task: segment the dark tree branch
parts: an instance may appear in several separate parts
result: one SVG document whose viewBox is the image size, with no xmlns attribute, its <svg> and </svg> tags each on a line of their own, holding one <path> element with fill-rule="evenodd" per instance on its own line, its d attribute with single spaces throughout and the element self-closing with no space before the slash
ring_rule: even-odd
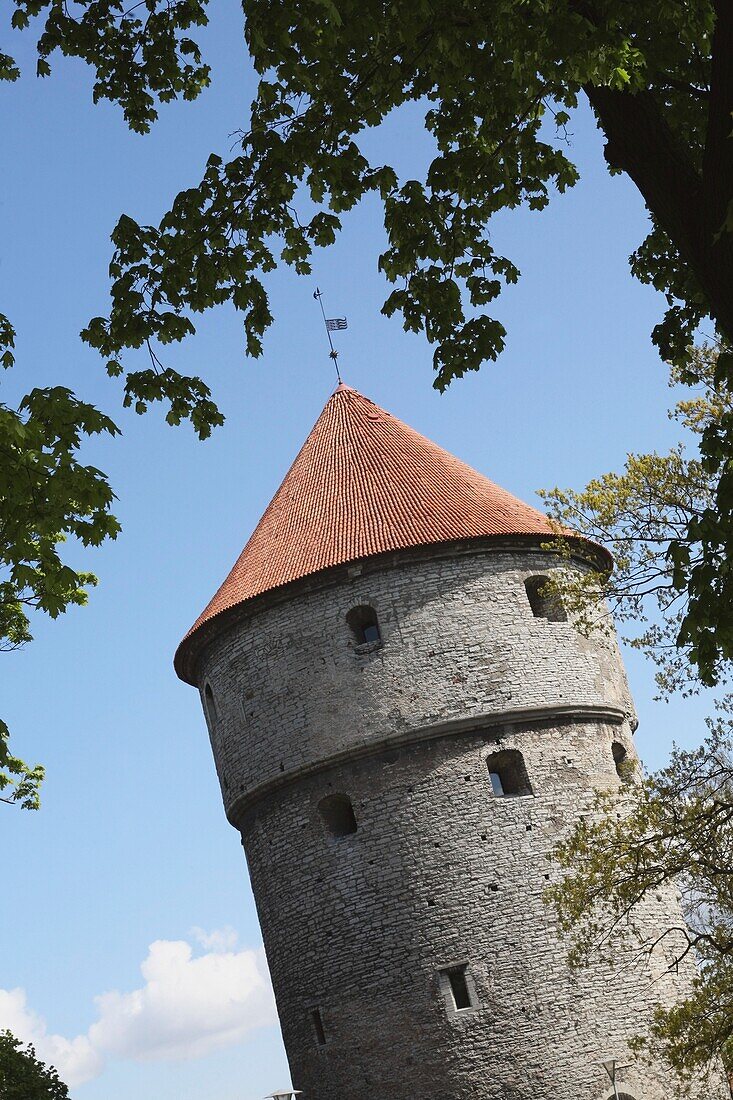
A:
<svg viewBox="0 0 733 1100">
<path fill-rule="evenodd" d="M 703 100 L 707 101 L 710 97 L 710 89 L 664 75 L 653 87 L 663 90 L 671 90 L 680 92 L 695 99 Z"/>
<path fill-rule="evenodd" d="M 703 207 L 704 229 L 713 250 L 717 249 L 715 239 L 722 227 L 733 195 L 733 68 L 733 4 L 728 0 L 716 4 L 716 22 L 712 43 L 710 95 L 707 132 L 703 161 Z"/>
<path fill-rule="evenodd" d="M 623 171 L 630 175 L 662 229 L 688 253 L 697 251 L 700 234 L 699 216 L 701 191 L 701 180 L 686 151 L 679 146 L 665 119 L 655 98 L 650 92 L 630 93 L 609 88 L 587 85 L 585 91 L 607 139 L 605 158 L 610 167 Z"/>
<path fill-rule="evenodd" d="M 657 223 L 673 242 L 694 273 L 708 301 L 710 311 L 723 335 L 733 343 L 733 234 L 722 234 L 716 243 L 706 224 L 703 199 L 703 181 L 686 150 L 682 148 L 672 132 L 654 95 L 648 91 L 633 93 L 600 86 L 586 85 L 584 90 L 607 138 L 605 156 L 609 166 L 627 173 L 636 185 Z M 716 229 L 723 223 L 720 216 Z"/>
</svg>

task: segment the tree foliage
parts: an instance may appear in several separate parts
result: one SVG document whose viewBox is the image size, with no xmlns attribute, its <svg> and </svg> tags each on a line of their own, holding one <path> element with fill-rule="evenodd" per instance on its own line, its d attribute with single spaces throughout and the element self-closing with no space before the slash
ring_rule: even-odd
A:
<svg viewBox="0 0 733 1100">
<path fill-rule="evenodd" d="M 733 245 L 724 227 L 733 190 L 721 177 L 733 99 L 724 59 L 733 20 L 728 5 L 703 2 L 670 5 L 650 0 L 632 6 L 613 0 L 506 0 L 389 4 L 343 0 L 300 0 L 284 5 L 245 0 L 246 35 L 260 82 L 239 154 L 227 162 L 212 155 L 200 186 L 183 191 L 158 226 L 142 226 L 123 216 L 114 234 L 113 311 L 91 323 L 85 336 L 108 360 L 111 373 L 122 372 L 121 351 L 151 341 L 171 343 L 194 331 L 192 315 L 228 299 L 243 313 L 248 352 L 257 355 L 271 317 L 263 277 L 281 261 L 307 273 L 313 248 L 333 243 L 344 213 L 371 192 L 382 199 L 388 243 L 378 263 L 394 288 L 383 308 L 434 342 L 438 387 L 496 357 L 504 346 L 504 329 L 483 310 L 518 273 L 512 260 L 495 252 L 487 227 L 494 213 L 524 204 L 538 210 L 579 178 L 566 141 L 566 127 L 582 96 L 589 100 L 608 139 L 606 154 L 611 168 L 630 173 L 650 209 L 653 230 L 634 258 L 636 274 L 667 292 L 671 309 L 654 336 L 666 356 L 684 361 L 692 330 L 709 314 L 733 332 L 730 279 L 721 288 L 721 263 L 733 275 Z M 410 101 L 420 103 L 436 153 L 423 179 L 399 180 L 393 166 L 368 161 L 358 137 Z M 175 402 L 180 379 L 160 373 L 150 396 Z M 128 375 L 128 395 L 152 381 Z"/>
<path fill-rule="evenodd" d="M 728 1068 L 733 1069 L 733 763 L 730 719 L 725 714 L 709 724 L 708 737 L 699 749 L 692 751 L 675 750 L 667 767 L 637 783 L 625 783 L 620 794 L 608 792 L 598 795 L 594 815 L 581 820 L 567 840 L 558 847 L 554 857 L 568 873 L 562 882 L 548 892 L 559 914 L 561 928 L 572 937 L 571 961 L 583 965 L 597 952 L 613 957 L 616 938 L 631 926 L 639 936 L 638 913 L 646 900 L 655 897 L 661 888 L 672 886 L 679 889 L 686 923 L 656 929 L 653 938 L 641 933 L 637 947 L 642 954 L 662 953 L 673 970 L 691 953 L 699 966 L 688 995 L 670 1008 L 657 1008 L 650 1036 L 639 1046 L 650 1045 L 663 1053 L 682 1080 L 721 1057 Z"/>
<path fill-rule="evenodd" d="M 116 535 L 120 527 L 110 510 L 114 495 L 103 472 L 78 460 L 83 440 L 100 433 L 115 435 L 119 432 L 111 420 L 62 386 L 28 392 L 15 409 L 0 403 L 0 649 L 12 649 L 31 640 L 29 613 L 35 608 L 55 618 L 71 606 L 84 604 L 95 576 L 73 568 L 61 558 L 61 547 L 68 538 L 84 546 L 95 546 Z M 113 0 L 45 0 L 11 0 L 13 29 L 37 28 L 37 75 L 48 77 L 55 52 L 87 62 L 95 72 L 93 97 L 118 102 L 131 129 L 145 133 L 157 116 L 157 105 L 177 97 L 192 99 L 209 83 L 209 68 L 202 63 L 199 48 L 185 32 L 206 22 L 206 0 L 150 0 L 130 5 Z M 8 726 L 0 718 L 0 800 L 31 809 L 38 806 L 43 767 L 27 765 L 10 751 Z M 0 313 L 0 365 L 7 369 L 15 364 L 15 332 L 10 319 Z M 11 56 L 0 52 L 0 81 L 15 81 L 21 74 Z M 66 1092 L 43 1091 L 37 1096 L 65 1096 Z"/>
<path fill-rule="evenodd" d="M 206 25 L 207 0 L 142 0 L 138 3 L 113 0 L 11 0 L 13 29 L 23 30 L 38 20 L 40 33 L 37 40 L 37 75 L 43 77 L 51 75 L 50 60 L 56 51 L 65 56 L 79 58 L 95 69 L 94 102 L 105 99 L 119 104 L 131 129 L 143 134 L 157 117 L 156 102 L 166 102 L 178 97 L 193 99 L 210 83 L 210 69 L 202 61 L 199 46 L 185 33 L 192 27 Z M 21 70 L 11 56 L 0 52 L 0 80 L 18 80 Z"/>
<path fill-rule="evenodd" d="M 59 1078 L 56 1070 L 45 1065 L 36 1058 L 35 1050 L 31 1045 L 25 1046 L 7 1030 L 0 1033 L 0 1096 L 5 1100 L 68 1100 L 69 1093 L 67 1087 Z"/>
<path fill-rule="evenodd" d="M 102 433 L 117 435 L 114 423 L 93 407 L 77 400 L 67 388 L 35 389 L 23 398 L 17 411 L 0 404 L 0 649 L 13 649 L 31 640 L 29 612 L 37 608 L 55 619 L 70 606 L 86 604 L 88 588 L 97 582 L 93 574 L 76 570 L 61 560 L 60 547 L 68 537 L 85 546 L 95 546 L 118 533 L 119 524 L 110 511 L 114 495 L 103 472 L 80 463 L 77 454 L 83 438 Z M 21 803 L 24 808 L 36 808 L 43 768 L 29 768 L 9 752 L 7 726 L 0 720 L 0 798 Z"/>
<path fill-rule="evenodd" d="M 202 378 L 180 376 L 160 349 L 195 332 L 194 315 L 228 300 L 242 313 L 247 353 L 257 356 L 272 318 L 265 279 L 279 263 L 309 273 L 313 249 L 333 243 L 345 213 L 369 194 L 381 199 L 387 243 L 377 262 L 392 288 L 382 310 L 433 343 L 437 388 L 497 357 L 504 347 L 505 329 L 489 310 L 504 285 L 519 278 L 515 262 L 495 250 L 489 228 L 493 215 L 522 205 L 537 211 L 579 179 L 567 135 L 573 112 L 586 100 L 606 138 L 605 157 L 611 171 L 629 174 L 649 210 L 651 230 L 630 259 L 635 276 L 666 294 L 668 309 L 652 335 L 662 355 L 694 381 L 687 350 L 702 319 L 713 318 L 719 333 L 733 344 L 733 6 L 726 0 L 684 2 L 601 0 L 423 0 L 412 3 L 342 0 L 244 0 L 247 40 L 260 82 L 238 153 L 227 161 L 212 154 L 200 184 L 181 192 L 158 225 L 141 225 L 124 215 L 113 232 L 112 311 L 91 321 L 83 335 L 103 355 L 110 375 L 124 376 L 125 402 L 143 412 L 151 401 L 164 401 L 173 424 L 188 417 L 203 437 L 222 419 Z M 707 682 L 714 682 L 716 661 L 733 656 L 733 575 L 721 564 L 733 554 L 733 416 L 724 416 L 704 434 L 703 460 L 716 479 L 715 509 L 694 520 L 690 536 L 700 550 L 696 562 L 686 561 L 682 544 L 675 544 L 690 593 L 679 636 Z M 423 178 L 399 179 L 394 166 L 367 158 L 361 137 L 398 108 L 420 104 L 434 155 Z M 148 347 L 150 367 L 126 368 L 125 350 Z M 719 359 L 720 378 L 733 385 L 733 353 Z"/>
<path fill-rule="evenodd" d="M 619 790 L 598 793 L 593 814 L 582 818 L 554 854 L 566 877 L 548 892 L 571 943 L 570 959 L 581 966 L 597 953 L 614 958 L 616 938 L 632 927 L 641 953 L 662 953 L 671 968 L 691 954 L 700 967 L 689 994 L 672 1008 L 657 1010 L 649 1043 L 665 1054 L 682 1080 L 720 1057 L 733 1070 L 733 720 L 733 696 L 724 696 L 702 747 L 692 751 L 673 750 L 668 767 L 646 777 L 628 773 Z M 701 684 L 691 647 L 677 644 L 690 599 L 685 568 L 696 568 L 701 558 L 700 541 L 693 536 L 715 505 L 715 478 L 697 456 L 694 443 L 731 411 L 731 395 L 715 377 L 722 347 L 706 346 L 694 350 L 689 362 L 699 387 L 676 404 L 671 414 L 687 431 L 691 447 L 677 446 L 667 454 L 630 455 L 622 472 L 595 479 L 581 492 L 553 490 L 543 494 L 559 530 L 555 550 L 567 557 L 572 547 L 561 531 L 569 526 L 613 550 L 616 570 L 591 569 L 587 574 L 561 570 L 550 587 L 555 598 L 563 600 L 581 631 L 610 630 L 609 607 L 624 626 L 627 641 L 655 661 L 660 694 L 697 691 Z M 648 901 L 667 885 L 679 888 L 687 926 L 654 927 L 652 939 L 639 917 Z M 730 678 L 730 662 L 720 659 L 715 665 L 715 677 L 724 682 Z"/>
</svg>

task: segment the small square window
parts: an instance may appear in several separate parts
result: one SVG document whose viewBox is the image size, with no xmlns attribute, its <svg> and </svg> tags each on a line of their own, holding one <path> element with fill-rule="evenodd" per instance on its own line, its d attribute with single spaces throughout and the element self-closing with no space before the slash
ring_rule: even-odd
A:
<svg viewBox="0 0 733 1100">
<path fill-rule="evenodd" d="M 377 614 L 374 608 L 369 605 L 360 605 L 351 609 L 347 615 L 346 620 L 351 632 L 353 640 L 357 646 L 370 645 L 381 642 L 381 634 Z"/>
<path fill-rule="evenodd" d="M 541 618 L 551 622 L 567 622 L 566 612 L 556 593 L 552 592 L 550 577 L 543 575 L 535 575 L 526 579 L 525 588 L 527 596 L 533 615 L 537 618 Z"/>
<path fill-rule="evenodd" d="M 486 759 L 486 764 L 489 776 L 493 796 L 499 798 L 508 798 L 533 794 L 527 771 L 522 755 L 517 749 L 502 749 L 489 755 Z"/>
</svg>

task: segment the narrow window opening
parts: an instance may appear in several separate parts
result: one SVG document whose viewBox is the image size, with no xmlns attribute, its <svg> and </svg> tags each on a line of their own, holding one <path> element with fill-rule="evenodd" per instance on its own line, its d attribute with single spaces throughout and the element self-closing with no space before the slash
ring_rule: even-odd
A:
<svg viewBox="0 0 733 1100">
<path fill-rule="evenodd" d="M 351 801 L 345 794 L 333 794 L 325 797 L 318 803 L 318 810 L 328 831 L 332 836 L 340 838 L 355 833 L 357 829 L 357 823 Z"/>
<path fill-rule="evenodd" d="M 352 609 L 346 616 L 346 620 L 356 644 L 361 645 L 381 642 L 381 634 L 377 615 L 375 609 L 368 605 L 361 605 Z"/>
<path fill-rule="evenodd" d="M 506 749 L 493 753 L 487 757 L 486 762 L 493 796 L 498 798 L 524 796 L 533 793 L 522 754 L 517 750 Z"/>
<path fill-rule="evenodd" d="M 441 972 L 449 987 L 453 1006 L 456 1011 L 464 1010 L 472 1007 L 472 1001 L 467 979 L 467 964 L 449 968 Z"/>
<path fill-rule="evenodd" d="M 245 722 L 254 715 L 255 712 L 251 705 L 251 703 L 255 696 L 254 691 L 250 690 L 244 693 L 241 699 L 241 704 L 242 714 Z"/>
<path fill-rule="evenodd" d="M 212 688 L 209 683 L 206 683 L 204 691 L 206 709 L 209 719 L 212 724 L 216 723 L 218 716 L 216 704 Z"/>
<path fill-rule="evenodd" d="M 313 1027 L 318 1045 L 326 1045 L 326 1036 L 322 1016 L 319 1008 L 312 1009 L 310 1014 Z"/>
<path fill-rule="evenodd" d="M 624 781 L 628 780 L 633 769 L 633 763 L 628 757 L 628 753 L 626 747 L 619 742 L 612 742 L 612 754 L 617 774 Z"/>
<path fill-rule="evenodd" d="M 565 609 L 557 596 L 547 590 L 550 580 L 546 575 L 536 575 L 528 578 L 525 582 L 525 589 L 530 606 L 534 616 L 552 622 L 567 622 L 567 615 Z"/>
</svg>

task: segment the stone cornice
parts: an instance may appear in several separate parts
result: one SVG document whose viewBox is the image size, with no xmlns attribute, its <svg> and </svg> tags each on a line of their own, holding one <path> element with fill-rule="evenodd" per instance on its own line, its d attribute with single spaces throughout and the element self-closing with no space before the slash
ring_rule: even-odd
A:
<svg viewBox="0 0 733 1100">
<path fill-rule="evenodd" d="M 547 548 L 551 540 L 529 535 L 491 536 L 418 546 L 376 554 L 368 558 L 356 559 L 306 576 L 247 600 L 217 614 L 184 639 L 177 652 L 174 664 L 178 677 L 196 687 L 198 665 L 207 647 L 224 633 L 247 624 L 271 608 L 321 590 L 348 583 L 355 577 L 421 563 L 478 555 L 493 555 L 511 553 L 540 555 L 546 568 L 552 560 L 559 561 L 559 554 Z M 572 551 L 571 561 L 582 568 L 606 569 L 611 561 L 608 552 L 580 539 L 570 539 L 569 543 Z M 525 564 L 518 561 L 515 568 L 522 569 Z"/>
<path fill-rule="evenodd" d="M 487 712 L 409 729 L 382 739 L 357 744 L 350 748 L 304 764 L 277 776 L 240 795 L 226 811 L 228 820 L 235 828 L 239 828 L 243 818 L 260 800 L 289 785 L 345 762 L 363 758 L 424 741 L 494 730 L 501 727 L 520 725 L 539 725 L 549 722 L 567 721 L 580 722 L 585 721 L 622 723 L 630 717 L 617 707 L 609 704 L 567 704 L 563 703 Z"/>
</svg>

